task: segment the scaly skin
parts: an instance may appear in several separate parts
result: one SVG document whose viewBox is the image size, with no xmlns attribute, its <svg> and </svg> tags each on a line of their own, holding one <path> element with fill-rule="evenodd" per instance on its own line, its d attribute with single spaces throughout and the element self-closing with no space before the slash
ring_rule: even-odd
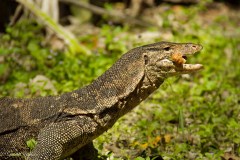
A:
<svg viewBox="0 0 240 160">
<path fill-rule="evenodd" d="M 21 154 L 16 158 L 22 158 L 44 160 L 49 160 L 62 159 L 71 155 L 113 126 L 114 123 L 122 116 L 131 110 L 158 88 L 164 81 L 167 77 L 196 72 L 204 67 L 200 64 L 185 64 L 185 60 L 186 56 L 194 54 L 202 49 L 201 45 L 189 43 L 182 43 L 160 42 L 132 49 L 125 54 L 109 69 L 102 75 L 89 85 L 78 90 L 57 96 L 40 97 L 29 99 L 22 99 L 0 98 L 0 159 L 8 158 L 16 153 Z M 38 143 L 29 155 L 29 150 L 26 145 L 26 141 L 32 138 L 36 139 Z"/>
</svg>

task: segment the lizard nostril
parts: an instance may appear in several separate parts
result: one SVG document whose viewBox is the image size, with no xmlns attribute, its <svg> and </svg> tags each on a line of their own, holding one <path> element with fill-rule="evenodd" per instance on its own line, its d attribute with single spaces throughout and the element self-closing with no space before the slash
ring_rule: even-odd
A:
<svg viewBox="0 0 240 160">
<path fill-rule="evenodd" d="M 192 45 L 192 48 L 196 49 L 198 47 L 196 45 Z"/>
<path fill-rule="evenodd" d="M 170 47 L 165 47 L 164 49 L 165 51 L 169 51 L 170 49 Z"/>
</svg>

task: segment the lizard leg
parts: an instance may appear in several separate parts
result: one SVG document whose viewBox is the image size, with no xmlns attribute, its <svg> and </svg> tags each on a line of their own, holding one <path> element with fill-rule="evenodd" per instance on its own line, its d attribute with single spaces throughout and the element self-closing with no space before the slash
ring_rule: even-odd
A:
<svg viewBox="0 0 240 160">
<path fill-rule="evenodd" d="M 97 125 L 91 118 L 87 117 L 79 117 L 81 118 L 76 118 L 73 120 L 64 121 L 52 123 L 44 127 L 39 133 L 36 146 L 30 154 L 28 158 L 28 159 L 33 160 L 37 159 L 40 160 L 51 160 L 62 159 L 70 155 L 75 152 L 84 145 L 92 140 L 95 132 L 97 128 Z"/>
<path fill-rule="evenodd" d="M 94 148 L 93 142 L 91 142 L 87 144 L 81 148 L 72 155 L 70 156 L 75 160 L 99 160 L 98 157 L 98 150 Z"/>
</svg>

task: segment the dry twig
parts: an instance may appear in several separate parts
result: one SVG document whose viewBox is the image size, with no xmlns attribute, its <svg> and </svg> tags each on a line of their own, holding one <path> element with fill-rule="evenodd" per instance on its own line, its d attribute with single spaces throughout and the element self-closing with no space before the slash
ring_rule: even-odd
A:
<svg viewBox="0 0 240 160">
<path fill-rule="evenodd" d="M 111 18 L 115 18 L 116 21 L 124 22 L 133 24 L 146 27 L 149 26 L 153 26 L 153 24 L 151 24 L 148 22 L 143 21 L 135 18 L 128 15 L 126 15 L 119 11 L 107 10 L 105 9 L 91 4 L 76 0 L 59 0 L 62 2 L 73 4 L 78 6 L 82 8 L 90 11 L 96 14 L 101 15 L 106 15 L 110 17 Z"/>
<path fill-rule="evenodd" d="M 64 40 L 67 45 L 69 49 L 70 53 L 74 54 L 78 52 L 80 52 L 86 54 L 90 54 L 90 52 L 85 46 L 81 45 L 72 33 L 53 20 L 53 19 L 41 10 L 38 6 L 34 4 L 32 0 L 15 0 L 21 4 L 30 11 L 40 20 L 50 29 L 58 36 L 63 40 Z"/>
</svg>

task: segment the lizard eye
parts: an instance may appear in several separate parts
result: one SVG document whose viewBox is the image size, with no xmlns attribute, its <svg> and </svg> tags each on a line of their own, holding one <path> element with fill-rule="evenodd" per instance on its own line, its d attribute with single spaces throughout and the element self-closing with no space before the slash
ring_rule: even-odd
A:
<svg viewBox="0 0 240 160">
<path fill-rule="evenodd" d="M 170 47 L 165 47 L 164 49 L 165 51 L 169 51 L 170 49 Z"/>
</svg>

